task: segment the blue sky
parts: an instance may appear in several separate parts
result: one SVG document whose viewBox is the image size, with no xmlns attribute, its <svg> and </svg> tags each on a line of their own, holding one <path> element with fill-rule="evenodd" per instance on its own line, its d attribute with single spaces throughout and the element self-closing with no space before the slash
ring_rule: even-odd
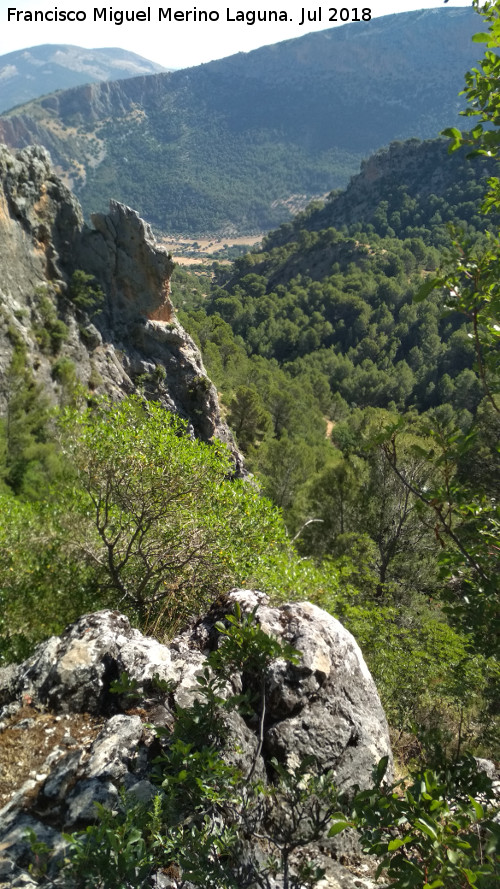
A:
<svg viewBox="0 0 500 889">
<path fill-rule="evenodd" d="M 51 3 L 44 0 L 18 0 L 19 5 L 15 7 L 16 0 L 0 0 L 0 55 L 16 50 L 45 43 L 67 43 L 87 47 L 122 47 L 171 68 L 187 67 L 298 36 L 313 30 L 321 30 L 334 26 L 329 21 L 329 11 L 335 0 L 319 5 L 312 3 L 304 7 L 312 12 L 322 9 L 322 21 L 299 26 L 303 0 L 247 0 L 228 4 L 227 0 L 202 0 L 192 7 L 175 1 L 171 11 L 204 10 L 219 14 L 219 20 L 208 22 L 192 21 L 158 22 L 158 8 L 167 9 L 171 0 L 149 0 L 152 21 L 117 24 L 100 21 L 94 23 L 94 8 L 118 11 L 148 10 L 147 1 L 119 0 L 106 6 L 94 0 L 62 0 Z M 443 6 L 443 0 L 362 0 L 350 0 L 349 5 L 336 7 L 349 10 L 370 8 L 373 17 L 418 9 Z M 38 10 L 81 11 L 86 14 L 85 22 L 65 23 L 61 22 L 27 23 L 21 16 L 21 21 L 8 21 L 7 12 L 9 8 L 23 12 Z M 285 11 L 291 21 L 249 25 L 244 22 L 227 21 L 227 9 L 234 20 L 238 9 L 270 10 Z M 449 6 L 472 6 L 471 0 L 450 0 Z"/>
</svg>

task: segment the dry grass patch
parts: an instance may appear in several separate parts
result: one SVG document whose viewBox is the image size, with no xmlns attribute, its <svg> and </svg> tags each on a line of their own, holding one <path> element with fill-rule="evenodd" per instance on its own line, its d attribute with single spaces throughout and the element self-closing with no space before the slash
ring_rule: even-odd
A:
<svg viewBox="0 0 500 889">
<path fill-rule="evenodd" d="M 16 791 L 30 778 L 42 780 L 43 766 L 49 754 L 57 747 L 61 747 L 61 756 L 74 749 L 90 748 L 106 721 L 86 714 L 56 714 L 49 712 L 41 712 L 27 703 L 13 716 L 5 720 L 4 728 L 0 732 L 0 807 L 6 804 Z"/>
</svg>

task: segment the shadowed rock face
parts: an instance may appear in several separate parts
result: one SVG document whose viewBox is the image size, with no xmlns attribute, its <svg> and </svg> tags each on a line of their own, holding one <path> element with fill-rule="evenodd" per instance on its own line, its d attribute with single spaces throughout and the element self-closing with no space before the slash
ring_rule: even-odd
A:
<svg viewBox="0 0 500 889">
<path fill-rule="evenodd" d="M 63 272 L 61 267 L 70 263 L 83 223 L 83 216 L 79 204 L 55 174 L 51 167 L 49 157 L 44 148 L 36 147 L 14 153 L 0 144 L 0 266 L 2 273 L 0 280 L 0 293 L 3 299 L 16 296 L 25 297 L 33 286 L 62 278 Z"/>
<path fill-rule="evenodd" d="M 23 665 L 0 669 L 0 759 L 3 732 L 13 732 L 11 725 L 31 723 L 30 731 L 36 736 L 38 722 L 49 717 L 62 719 L 68 734 L 45 749 L 45 760 L 35 765 L 36 777 L 20 776 L 12 797 L 0 811 L 0 842 L 13 863 L 22 861 L 23 831 L 28 826 L 44 837 L 57 850 L 61 845 L 60 830 L 86 825 L 94 819 L 94 799 L 114 809 L 122 786 L 141 800 L 150 800 L 156 791 L 151 780 L 151 760 L 156 753 L 148 722 L 170 728 L 174 723 L 177 706 L 187 706 L 199 692 L 196 678 L 209 651 L 218 645 L 220 635 L 214 626 L 239 602 L 243 614 L 257 609 L 258 620 L 266 632 L 294 646 L 302 655 L 297 665 L 276 660 L 266 675 L 266 712 L 262 749 L 255 762 L 255 776 L 266 782 L 272 756 L 294 767 L 304 756 L 313 755 L 322 771 L 333 769 L 339 789 L 369 786 L 371 771 L 382 756 L 391 754 L 386 720 L 374 684 L 355 639 L 335 618 L 308 602 L 270 607 L 268 597 L 255 591 L 236 590 L 165 646 L 143 635 L 119 612 L 105 611 L 87 615 L 68 628 L 62 636 L 43 642 Z M 229 719 L 230 738 L 228 750 L 246 773 L 259 745 L 259 721 L 233 712 Z M 370 885 L 356 880 L 327 856 L 329 880 L 321 886 L 346 889 Z M 124 711 L 131 706 L 126 698 L 110 693 L 110 684 L 125 671 L 137 690 L 133 714 Z M 227 692 L 240 692 L 253 678 L 235 673 Z M 153 675 L 168 681 L 173 691 L 159 692 Z M 82 713 L 89 722 L 82 737 Z M 23 744 L 23 731 L 19 727 L 17 736 Z M 325 846 L 335 850 L 335 840 Z"/>
<path fill-rule="evenodd" d="M 187 420 L 190 432 L 208 442 L 213 436 L 226 442 L 232 451 L 237 473 L 243 462 L 229 430 L 221 418 L 216 390 L 207 376 L 199 350 L 175 317 L 169 295 L 171 275 L 174 265 L 168 253 L 156 243 L 150 227 L 132 209 L 112 200 L 109 213 L 93 216 L 93 227 L 85 225 L 79 203 L 54 173 L 47 150 L 34 146 L 14 153 L 0 145 L 0 376 L 8 371 L 16 341 L 25 345 L 28 366 L 49 395 L 57 402 L 61 389 L 51 370 L 59 357 L 72 360 L 78 380 L 94 390 L 119 398 L 134 391 L 138 383 L 147 396 Z M 68 284 L 74 271 L 80 269 L 93 277 L 104 293 L 104 303 L 97 312 L 88 315 L 68 299 Z M 37 330 L 47 326 L 47 312 L 66 325 L 67 333 L 57 345 L 57 354 L 40 344 Z M 0 389 L 0 413 L 5 407 L 5 393 Z"/>
</svg>

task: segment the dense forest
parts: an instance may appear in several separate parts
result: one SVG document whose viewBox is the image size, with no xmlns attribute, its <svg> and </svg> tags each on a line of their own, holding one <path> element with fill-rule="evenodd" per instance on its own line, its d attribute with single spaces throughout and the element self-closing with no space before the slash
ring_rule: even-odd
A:
<svg viewBox="0 0 500 889">
<path fill-rule="evenodd" d="M 81 392 L 60 368 L 63 405 L 54 412 L 26 370 L 22 344 L 17 343 L 7 381 L 9 411 L 1 426 L 0 544 L 9 557 L 1 565 L 0 657 L 4 663 L 24 657 L 37 642 L 86 610 L 107 606 L 123 608 L 141 628 L 163 639 L 232 585 L 249 585 L 269 592 L 275 601 L 308 598 L 340 618 L 358 639 L 382 697 L 400 770 L 416 770 L 418 792 L 403 783 L 392 796 L 379 788 L 352 814 L 338 814 L 331 831 L 361 824 L 396 887 L 497 887 L 499 826 L 474 799 L 472 754 L 498 759 L 500 737 L 498 445 L 500 434 L 498 339 L 500 327 L 498 274 L 500 186 L 494 175 L 500 145 L 493 83 L 500 74 L 499 57 L 487 52 L 482 68 L 467 77 L 468 111 L 480 121 L 469 134 L 448 130 L 448 141 L 391 146 L 388 158 L 407 156 L 420 175 L 419 188 L 394 172 L 363 195 L 355 212 L 356 181 L 268 235 L 259 249 L 213 271 L 214 282 L 176 270 L 172 295 L 182 321 L 198 342 L 254 481 L 233 480 L 225 448 L 191 440 L 182 423 L 146 402 L 148 382 L 144 379 L 141 394 L 115 404 Z M 493 46 L 500 42 L 500 3 L 483 13 Z M 442 177 L 435 175 L 437 157 L 450 166 Z M 454 154 L 444 160 L 450 139 Z"/>
<path fill-rule="evenodd" d="M 498 414 L 477 371 L 477 356 L 471 315 L 444 301 L 442 290 L 434 289 L 424 300 L 417 297 L 440 263 L 453 267 L 462 241 L 479 252 L 498 222 L 498 216 L 481 214 L 480 199 L 490 167 L 481 160 L 468 160 L 463 150 L 449 159 L 450 173 L 437 194 L 414 190 L 397 174 L 381 199 L 366 189 L 361 219 L 335 227 L 348 200 L 334 192 L 324 206 L 312 205 L 292 222 L 269 234 L 260 249 L 218 269 L 210 292 L 179 269 L 174 278 L 174 299 L 182 307 L 181 318 L 200 343 L 210 374 L 219 387 L 238 441 L 265 494 L 282 510 L 286 526 L 300 553 L 342 577 L 343 594 L 331 593 L 330 605 L 362 641 L 401 744 L 414 748 L 415 738 L 455 731 L 461 722 L 480 744 L 479 711 L 450 694 L 448 667 L 456 678 L 467 662 L 469 634 L 443 620 L 442 599 L 450 585 L 442 570 L 444 543 L 432 512 L 426 513 L 421 493 L 448 484 L 447 473 L 496 497 L 499 479 L 496 450 L 500 427 Z M 482 655 L 476 654 L 477 680 L 496 710 L 498 673 L 490 633 Z M 440 141 L 394 146 L 394 153 L 414 152 L 424 183 L 448 148 Z M 449 443 L 453 436 L 474 436 L 476 460 Z M 486 705 L 486 734 L 493 739 L 497 715 Z M 391 465 L 390 448 L 397 440 L 398 468 Z M 381 651 L 378 642 L 382 626 L 390 644 Z M 473 701 L 472 684 L 461 685 L 468 702 Z"/>
</svg>

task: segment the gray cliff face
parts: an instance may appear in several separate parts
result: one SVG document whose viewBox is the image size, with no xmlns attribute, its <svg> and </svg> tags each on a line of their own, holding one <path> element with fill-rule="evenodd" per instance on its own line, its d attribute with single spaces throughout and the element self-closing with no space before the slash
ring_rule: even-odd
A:
<svg viewBox="0 0 500 889">
<path fill-rule="evenodd" d="M 92 216 L 93 230 L 84 229 L 79 245 L 78 258 L 82 265 L 101 282 L 106 292 L 113 296 L 107 307 L 110 326 L 117 332 L 125 333 L 130 323 L 136 323 L 144 319 L 166 322 L 172 321 L 173 311 L 169 297 L 170 279 L 174 264 L 165 250 L 157 246 L 150 227 L 141 219 L 135 211 L 115 201 L 110 201 L 110 214 L 96 214 Z"/>
<path fill-rule="evenodd" d="M 256 609 L 261 628 L 281 641 L 290 643 L 303 655 L 296 665 L 276 660 L 266 678 L 266 714 L 261 748 L 257 720 L 232 712 L 229 718 L 228 753 L 246 774 L 255 758 L 255 776 L 265 783 L 273 779 L 272 756 L 292 768 L 308 755 L 314 756 L 321 771 L 334 769 L 337 786 L 345 791 L 357 783 L 362 788 L 369 786 L 371 771 L 382 756 L 391 754 L 386 720 L 374 684 L 355 640 L 335 618 L 308 602 L 272 607 L 264 593 L 236 589 L 166 646 L 141 634 L 118 612 L 105 611 L 83 616 L 60 637 L 43 642 L 25 663 L 0 669 L 0 755 L 14 740 L 19 746 L 18 768 L 8 794 L 0 794 L 0 845 L 5 862 L 0 861 L 0 886 L 3 870 L 16 880 L 20 876 L 27 845 L 24 832 L 28 826 L 57 853 L 63 849 L 61 831 L 84 827 L 95 820 L 94 800 L 113 809 L 119 805 L 120 787 L 139 800 L 149 802 L 158 791 L 152 776 L 153 761 L 158 754 L 158 743 L 151 732 L 150 723 L 171 731 L 178 707 L 188 706 L 200 691 L 196 678 L 209 651 L 218 646 L 219 635 L 214 625 L 238 603 L 244 615 Z M 352 889 L 374 885 L 343 868 L 336 859 L 339 853 L 353 855 L 353 839 L 339 848 L 338 838 L 307 849 L 308 856 L 324 865 L 328 875 L 321 889 Z M 125 697 L 110 693 L 110 684 L 125 671 L 138 692 L 131 711 Z M 38 761 L 28 763 L 20 751 L 28 731 L 39 744 Z M 235 672 L 227 693 L 239 693 L 252 678 Z M 169 692 L 160 692 L 154 675 L 169 682 Z M 60 885 L 53 866 L 54 885 Z"/>
<path fill-rule="evenodd" d="M 77 380 L 92 390 L 119 398 L 138 389 L 187 420 L 192 433 L 207 441 L 216 436 L 230 445 L 238 467 L 242 463 L 228 428 L 221 420 L 216 391 L 208 378 L 196 345 L 175 318 L 169 296 L 173 262 L 165 250 L 156 245 L 151 229 L 134 210 L 112 201 L 109 214 L 94 215 L 92 228 L 85 225 L 79 203 L 55 174 L 46 150 L 36 146 L 15 153 L 0 145 L 0 378 L 7 374 L 15 347 L 24 351 L 27 366 L 55 403 L 63 396 L 56 365 L 63 359 L 72 363 Z M 85 310 L 71 302 L 68 285 L 74 272 L 80 269 L 94 278 L 93 285 L 102 288 L 105 300 L 99 311 Z M 6 392 L 0 390 L 0 412 L 5 408 Z"/>
<path fill-rule="evenodd" d="M 0 146 L 0 204 L 1 210 L 0 221 L 2 237 L 2 267 L 7 263 L 7 274 L 13 286 L 18 287 L 20 292 L 28 285 L 22 274 L 16 279 L 11 271 L 31 272 L 42 281 L 60 279 L 62 275 L 58 260 L 64 265 L 69 264 L 83 221 L 82 212 L 77 201 L 58 179 L 51 168 L 47 152 L 38 147 L 12 154 L 5 146 Z M 2 286 L 6 280 L 2 274 Z"/>
</svg>

